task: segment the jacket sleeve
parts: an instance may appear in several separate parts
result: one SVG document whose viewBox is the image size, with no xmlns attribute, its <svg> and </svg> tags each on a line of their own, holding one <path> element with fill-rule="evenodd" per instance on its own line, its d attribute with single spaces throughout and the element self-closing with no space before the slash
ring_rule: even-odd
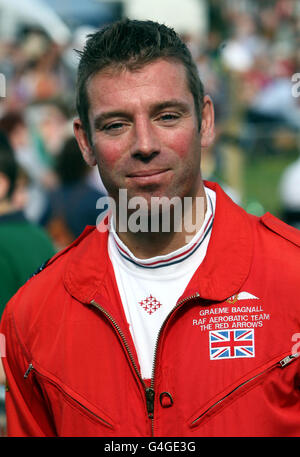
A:
<svg viewBox="0 0 300 457">
<path fill-rule="evenodd" d="M 30 357 L 20 337 L 13 315 L 14 296 L 7 305 L 1 318 L 0 333 L 2 340 L 2 348 L 1 355 L 6 377 L 6 386 L 7 384 L 5 403 L 7 423 L 7 435 L 11 437 L 36 437 L 55 436 L 55 432 L 49 411 L 41 390 L 38 385 L 33 375 L 28 376 L 25 380 L 24 376 L 30 363 Z"/>
</svg>

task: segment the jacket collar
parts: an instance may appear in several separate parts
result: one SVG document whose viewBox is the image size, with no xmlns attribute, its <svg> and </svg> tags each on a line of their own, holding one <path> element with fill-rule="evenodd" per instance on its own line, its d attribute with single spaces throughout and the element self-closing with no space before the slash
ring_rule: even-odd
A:
<svg viewBox="0 0 300 457">
<path fill-rule="evenodd" d="M 203 299 L 218 301 L 223 301 L 235 294 L 243 285 L 249 273 L 253 255 L 253 229 L 249 215 L 241 208 L 233 202 L 218 184 L 205 181 L 205 185 L 216 192 L 216 205 L 215 216 L 210 240 L 205 258 L 194 275 L 188 287 L 197 291 Z"/>
<path fill-rule="evenodd" d="M 212 232 L 206 256 L 204 260 L 194 275 L 184 295 L 187 296 L 195 292 L 199 293 L 200 297 L 206 300 L 223 301 L 236 293 L 241 287 L 247 278 L 251 264 L 253 252 L 253 234 L 249 215 L 232 201 L 223 191 L 218 184 L 205 181 L 205 185 L 216 192 L 216 210 Z M 96 229 L 89 228 L 86 236 L 82 236 L 80 243 L 76 244 L 70 252 L 63 279 L 66 288 L 71 295 L 83 303 L 89 303 L 99 295 L 109 297 L 108 287 L 113 287 L 116 280 L 111 278 L 112 268 L 107 249 L 108 237 L 108 231 L 101 233 Z"/>
</svg>

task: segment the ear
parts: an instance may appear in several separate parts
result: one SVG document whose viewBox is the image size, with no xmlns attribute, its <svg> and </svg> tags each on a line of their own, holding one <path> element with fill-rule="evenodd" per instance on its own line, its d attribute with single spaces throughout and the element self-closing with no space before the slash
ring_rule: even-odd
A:
<svg viewBox="0 0 300 457">
<path fill-rule="evenodd" d="M 95 155 L 91 146 L 86 132 L 83 127 L 81 120 L 77 117 L 73 122 L 73 127 L 74 133 L 76 138 L 83 157 L 85 161 L 89 166 L 93 166 L 97 165 L 97 163 Z"/>
<path fill-rule="evenodd" d="M 202 115 L 201 130 L 201 147 L 207 147 L 211 145 L 215 137 L 215 125 L 214 110 L 213 103 L 211 99 L 208 95 L 204 95 Z"/>
</svg>

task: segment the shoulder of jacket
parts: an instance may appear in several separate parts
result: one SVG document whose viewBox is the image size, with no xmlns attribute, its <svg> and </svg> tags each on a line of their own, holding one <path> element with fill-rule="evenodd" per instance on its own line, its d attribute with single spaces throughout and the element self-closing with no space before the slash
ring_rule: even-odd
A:
<svg viewBox="0 0 300 457">
<path fill-rule="evenodd" d="M 37 275 L 46 268 L 60 258 L 66 255 L 74 248 L 96 228 L 93 226 L 87 226 L 80 236 L 69 245 L 65 248 L 56 253 L 54 256 L 48 259 L 41 264 L 33 274 L 29 277 L 27 281 L 29 281 L 29 280 Z"/>
<path fill-rule="evenodd" d="M 58 290 L 61 280 L 65 262 L 68 261 L 68 256 L 76 246 L 78 246 L 83 239 L 89 236 L 94 231 L 95 227 L 93 226 L 88 226 L 76 240 L 68 246 L 60 251 L 51 258 L 47 260 L 36 270 L 11 298 L 6 305 L 6 307 L 13 318 L 19 322 L 21 327 L 23 327 L 23 323 L 27 321 L 27 317 L 30 316 L 30 310 L 35 310 L 37 305 L 41 309 L 41 305 L 49 295 L 49 291 L 53 292 Z M 53 264 L 54 270 L 51 267 Z"/>
<path fill-rule="evenodd" d="M 297 246 L 300 247 L 300 230 L 297 229 L 287 224 L 268 212 L 261 217 L 260 218 L 260 222 L 266 227 L 273 232 Z"/>
</svg>

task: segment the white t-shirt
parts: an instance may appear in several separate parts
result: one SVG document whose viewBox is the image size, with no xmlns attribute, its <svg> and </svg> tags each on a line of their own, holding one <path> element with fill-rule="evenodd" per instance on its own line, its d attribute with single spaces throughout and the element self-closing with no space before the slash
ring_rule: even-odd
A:
<svg viewBox="0 0 300 457">
<path fill-rule="evenodd" d="M 205 188 L 208 203 L 204 221 L 201 228 L 188 244 L 169 254 L 145 259 L 136 258 L 118 237 L 112 223 L 110 229 L 108 244 L 108 251 L 113 266 L 120 295 L 126 316 L 137 353 L 141 369 L 141 374 L 144 379 L 150 379 L 152 375 L 152 369 L 155 347 L 159 331 L 164 321 L 176 304 L 196 270 L 205 257 L 211 233 L 215 210 L 216 200 L 216 193 L 210 189 Z"/>
</svg>

